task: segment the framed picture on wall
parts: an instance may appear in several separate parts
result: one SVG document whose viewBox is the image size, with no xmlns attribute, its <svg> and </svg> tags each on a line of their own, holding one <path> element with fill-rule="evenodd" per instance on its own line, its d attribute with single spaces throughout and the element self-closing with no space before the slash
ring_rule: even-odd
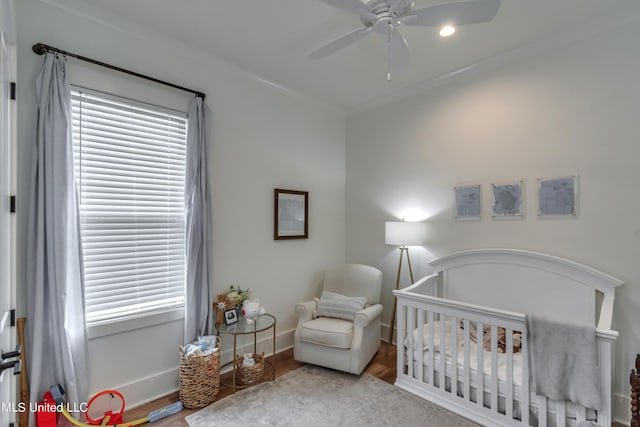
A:
<svg viewBox="0 0 640 427">
<path fill-rule="evenodd" d="M 577 214 L 577 175 L 548 179 L 538 179 L 538 215 L 541 217 L 575 217 Z"/>
<path fill-rule="evenodd" d="M 524 217 L 524 181 L 519 181 L 504 183 L 492 184 L 493 205 L 492 210 L 493 219 L 510 218 L 518 219 Z"/>
<path fill-rule="evenodd" d="M 460 221 L 469 220 L 481 220 L 481 184 L 470 184 L 468 185 L 458 185 L 454 188 L 456 211 L 455 219 Z"/>
<path fill-rule="evenodd" d="M 274 189 L 274 240 L 295 239 L 308 239 L 308 192 L 302 191 L 279 189 Z"/>
</svg>

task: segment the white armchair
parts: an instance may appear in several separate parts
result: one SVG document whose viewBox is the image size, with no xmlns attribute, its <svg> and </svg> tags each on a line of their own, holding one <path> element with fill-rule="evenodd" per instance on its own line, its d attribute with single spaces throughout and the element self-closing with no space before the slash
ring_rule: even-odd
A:
<svg viewBox="0 0 640 427">
<path fill-rule="evenodd" d="M 374 356 L 380 345 L 380 318 L 383 306 L 379 304 L 382 284 L 382 271 L 370 266 L 357 264 L 347 264 L 325 271 L 322 291 L 348 297 L 347 301 L 358 300 L 364 303 L 364 308 L 353 312 L 353 320 L 324 316 L 323 311 L 327 306 L 321 298 L 320 316 L 316 317 L 319 308 L 317 301 L 307 301 L 296 305 L 295 310 L 298 317 L 298 322 L 294 337 L 294 360 L 330 368 L 359 375 Z M 365 301 L 356 297 L 365 297 Z"/>
</svg>

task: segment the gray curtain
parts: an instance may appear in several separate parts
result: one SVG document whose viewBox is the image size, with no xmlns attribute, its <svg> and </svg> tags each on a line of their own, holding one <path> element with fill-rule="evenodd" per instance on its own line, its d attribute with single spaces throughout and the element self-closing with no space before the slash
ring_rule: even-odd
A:
<svg viewBox="0 0 640 427">
<path fill-rule="evenodd" d="M 27 244 L 27 262 L 28 326 L 30 393 L 31 402 L 42 401 L 43 394 L 50 386 L 60 383 L 66 390 L 66 401 L 79 403 L 86 402 L 88 395 L 87 343 L 85 330 L 84 293 L 76 186 L 74 176 L 70 93 L 65 60 L 51 54 L 46 54 L 40 71 L 36 79 L 37 99 L 37 110 L 36 137 L 31 150 L 31 178 L 27 190 L 30 197 Z M 33 412 L 30 416 L 30 425 L 34 425 Z"/>
<path fill-rule="evenodd" d="M 186 295 L 185 318 L 185 343 L 195 340 L 198 335 L 204 335 L 208 333 L 209 325 L 209 308 L 211 301 L 209 297 L 209 283 L 212 277 L 211 268 L 212 243 L 211 212 L 211 205 L 208 174 L 208 147 L 210 131 L 210 109 L 201 97 L 195 97 L 191 102 L 188 109 L 188 126 L 186 160 L 185 193 L 186 244 Z"/>
</svg>

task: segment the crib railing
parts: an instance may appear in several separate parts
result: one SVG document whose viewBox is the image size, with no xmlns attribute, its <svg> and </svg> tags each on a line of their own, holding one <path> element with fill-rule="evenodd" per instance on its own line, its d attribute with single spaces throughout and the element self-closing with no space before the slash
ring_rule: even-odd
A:
<svg viewBox="0 0 640 427">
<path fill-rule="evenodd" d="M 418 329 L 416 343 L 412 334 L 408 334 L 407 353 L 413 354 L 414 349 L 430 348 L 435 349 L 435 336 L 439 335 L 439 357 L 436 357 L 436 350 L 429 351 L 425 362 L 417 364 L 418 373 L 413 372 L 414 363 L 408 363 L 407 374 L 413 378 L 423 378 L 425 382 L 462 398 L 481 407 L 488 405 L 494 413 L 502 411 L 510 419 L 514 419 L 514 374 L 518 374 L 515 370 L 513 342 L 514 332 L 523 330 L 524 325 L 514 321 L 499 321 L 470 313 L 459 313 L 449 307 L 440 307 L 436 309 L 437 304 L 432 306 L 430 311 L 408 306 L 403 308 L 406 314 L 406 331 Z M 500 328 L 505 330 L 506 343 L 504 356 L 506 363 L 504 375 L 500 375 L 498 367 L 498 332 Z M 485 344 L 490 347 L 490 372 L 485 372 Z M 463 362 L 458 365 L 458 350 L 461 346 L 463 350 Z M 450 347 L 449 363 L 443 355 L 443 348 Z M 524 381 L 528 381 L 528 370 L 521 370 L 520 376 Z M 489 402 L 485 402 L 484 395 L 485 388 L 489 388 Z M 504 401 L 504 409 L 499 408 L 498 401 L 501 396 Z M 428 343 L 422 343 L 425 330 L 427 328 Z M 471 345 L 473 339 L 471 331 L 475 331 L 475 346 Z M 462 328 L 462 338 L 459 337 L 458 328 Z M 440 328 L 434 330 L 437 321 Z M 449 330 L 442 325 L 450 325 Z M 471 362 L 475 355 L 475 363 Z M 526 356 L 523 363 L 527 363 Z"/>
<path fill-rule="evenodd" d="M 529 425 L 547 426 L 548 419 L 555 419 L 555 426 L 566 426 L 570 417 L 578 422 L 596 418 L 596 412 L 570 402 L 551 401 L 530 391 L 527 346 L 526 322 L 524 314 L 494 309 L 438 298 L 438 276 L 430 276 L 403 290 L 394 292 L 397 298 L 398 354 L 398 375 L 397 385 L 462 415 L 489 425 Z M 599 363 L 610 363 L 612 343 L 616 336 L 601 332 L 598 336 Z M 604 409 L 597 413 L 597 422 L 601 425 L 611 425 L 610 401 L 606 400 Z M 605 401 L 610 395 L 610 369 L 601 369 L 601 379 Z M 520 332 L 521 338 L 520 364 L 515 362 L 514 334 Z M 504 353 L 499 353 L 498 335 L 504 330 Z M 474 328 L 476 332 L 474 362 L 471 354 Z"/>
</svg>

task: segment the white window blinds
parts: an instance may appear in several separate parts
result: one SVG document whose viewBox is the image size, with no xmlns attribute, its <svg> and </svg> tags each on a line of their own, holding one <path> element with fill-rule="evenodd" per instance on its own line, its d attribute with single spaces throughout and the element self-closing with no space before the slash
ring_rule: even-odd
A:
<svg viewBox="0 0 640 427">
<path fill-rule="evenodd" d="M 142 314 L 153 313 L 183 306 L 185 274 L 184 237 L 185 233 L 184 206 L 185 151 L 187 123 L 185 114 L 83 89 L 72 91 L 72 113 L 75 169 L 78 183 L 84 268 L 86 312 L 87 325 L 95 324 Z"/>
</svg>

